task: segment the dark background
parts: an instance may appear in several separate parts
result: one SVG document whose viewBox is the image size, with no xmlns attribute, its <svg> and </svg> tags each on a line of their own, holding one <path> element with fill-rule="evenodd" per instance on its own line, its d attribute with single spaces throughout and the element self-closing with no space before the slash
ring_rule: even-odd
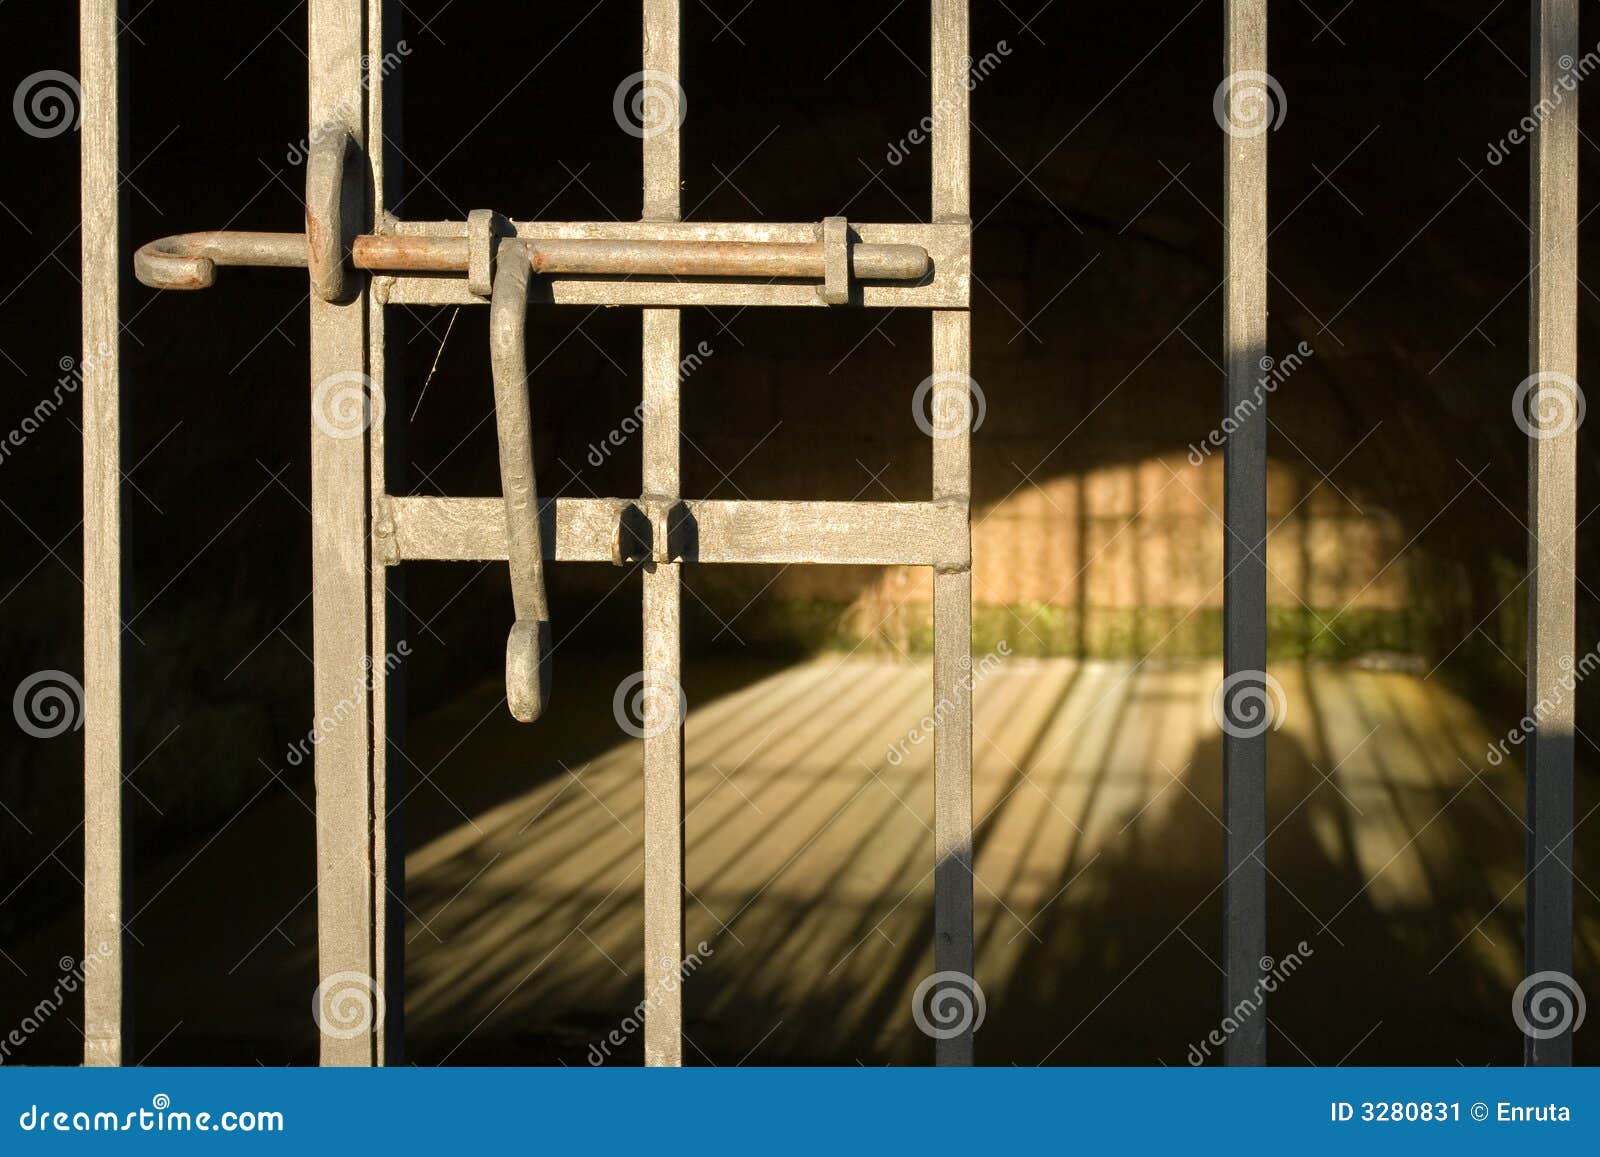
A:
<svg viewBox="0 0 1600 1157">
<path fill-rule="evenodd" d="M 1380 418 L 1383 424 L 1338 471 L 1342 487 L 1393 514 L 1415 545 L 1404 641 L 1497 721 L 1520 715 L 1524 598 L 1512 593 L 1524 570 L 1525 440 L 1508 418 L 1508 393 L 1526 375 L 1527 147 L 1495 167 L 1484 156 L 1526 110 L 1527 3 L 1275 4 L 1271 70 L 1291 96 L 1287 125 L 1272 137 L 1272 348 L 1313 339 L 1316 366 L 1273 403 L 1274 421 L 1324 470 Z M 1051 455 L 1045 474 L 1180 450 L 1216 421 L 1220 332 L 1221 147 L 1210 104 L 1221 62 L 1221 4 L 1138 0 L 1113 5 L 974 3 L 974 56 L 1005 39 L 1014 54 L 974 95 L 974 375 L 990 387 L 991 420 L 976 442 L 975 503 L 997 500 L 1012 487 L 1014 447 L 1098 411 Z M 230 816 L 291 791 L 310 802 L 309 767 L 274 778 L 265 769 L 304 728 L 310 705 L 305 284 L 292 273 L 232 271 L 211 292 L 183 295 L 124 284 L 129 559 L 127 712 L 135 860 L 179 864 L 204 848 L 207 872 L 293 903 L 313 886 L 311 817 L 298 808 L 280 840 L 304 851 L 288 875 L 261 876 L 256 850 L 225 839 Z M 920 3 L 811 6 L 695 0 L 685 6 L 684 73 L 692 98 L 683 162 L 685 214 L 703 220 L 915 220 L 928 212 L 927 149 L 892 167 L 883 152 L 926 112 L 926 7 Z M 639 143 L 615 129 L 610 97 L 641 56 L 638 6 L 630 0 L 510 7 L 420 0 L 406 4 L 400 216 L 454 219 L 479 206 L 547 220 L 638 216 Z M 134 6 L 125 31 L 128 241 L 206 227 L 299 230 L 303 173 L 285 154 L 305 133 L 304 9 L 168 1 Z M 784 407 L 769 468 L 753 461 L 736 482 L 751 497 L 852 498 L 879 413 L 874 383 L 926 374 L 925 319 L 907 314 L 798 317 L 758 311 L 685 312 L 684 350 L 706 338 L 725 351 L 685 395 L 685 429 L 713 452 L 685 457 L 685 494 L 731 495 L 727 469 Z M 0 465 L 0 688 L 44 667 L 81 670 L 80 450 L 75 402 Z M 0 426 L 20 422 L 78 352 L 77 135 L 38 140 L 7 128 Z M 0 948 L 31 944 L 47 976 L 56 953 L 36 931 L 69 926 L 80 895 L 81 740 L 38 741 L 11 730 L 0 743 Z M 552 349 L 540 409 L 541 491 L 637 494 L 636 452 L 590 467 L 584 454 L 637 399 L 638 327 L 632 310 L 539 313 L 532 340 Z M 390 311 L 405 367 L 411 487 L 422 493 L 493 494 L 498 488 L 481 313 L 424 310 Z M 415 714 L 497 674 L 508 600 L 504 567 L 412 567 L 406 599 L 425 627 L 407 670 Z M 140 1029 L 154 1063 L 313 1059 L 310 1022 L 268 1038 L 235 1036 L 226 1006 L 207 1019 Z M 71 6 L 11 3 L 1 9 L 7 91 L 41 68 L 78 68 Z M 1505 1000 L 1500 980 L 1461 978 L 1430 1009 L 1466 1022 Z M 1594 364 L 1599 249 L 1583 226 L 1580 370 Z M 636 614 L 589 617 L 578 642 L 602 657 L 636 651 Z M 316 982 L 309 944 L 298 944 L 251 981 L 301 996 Z M 1353 1058 L 1368 1063 L 1437 1060 L 1423 1020 Z M 166 913 L 149 893 L 147 922 L 200 942 L 228 911 Z M 926 488 L 926 456 L 896 454 L 886 483 L 903 495 Z M 20 1059 L 72 1061 L 76 1038 L 57 1022 Z M 147 937 L 134 998 L 186 944 Z M 1073 1060 L 1138 1059 L 1109 1026 Z M 553 593 L 581 615 L 595 580 L 557 576 Z M 30 984 L 0 961 L 6 1009 L 29 1007 Z M 1595 463 L 1582 456 L 1578 517 L 1595 504 Z M 691 605 L 687 649 L 701 655 L 716 645 Z M 1600 171 L 1589 137 L 1580 152 L 1585 206 Z M 1516 1061 L 1519 1039 L 1502 1032 L 1483 1060 Z M 1593 600 L 1580 597 L 1580 650 L 1594 645 Z M 1594 526 L 1579 530 L 1580 574 L 1594 573 Z M 472 1059 L 548 1060 L 537 1033 L 524 1052 Z M 850 374 L 811 373 L 866 346 Z M 1600 35 L 1593 5 L 1585 5 L 1584 46 Z M 1332 997 L 1304 1032 L 1340 1017 Z M 1585 771 L 1578 815 L 1596 798 Z M 761 655 L 791 653 L 779 632 Z"/>
</svg>

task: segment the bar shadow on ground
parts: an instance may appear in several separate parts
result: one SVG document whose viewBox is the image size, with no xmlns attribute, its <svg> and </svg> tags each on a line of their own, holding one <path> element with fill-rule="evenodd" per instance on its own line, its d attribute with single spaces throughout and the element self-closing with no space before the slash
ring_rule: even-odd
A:
<svg viewBox="0 0 1600 1157">
<path fill-rule="evenodd" d="M 1221 747 L 1209 714 L 1217 664 L 1011 659 L 977 687 L 974 737 L 976 977 L 986 996 L 979 1064 L 1185 1063 L 1221 1020 Z M 912 1017 L 912 992 L 932 970 L 932 744 L 907 742 L 932 694 L 927 664 L 823 655 L 791 666 L 701 662 L 688 666 L 687 941 L 699 958 L 684 986 L 687 1063 L 930 1063 L 933 1046 Z M 1269 953 L 1295 966 L 1269 1004 L 1272 1063 L 1518 1063 L 1522 1039 L 1510 1018 L 1510 992 L 1521 977 L 1522 779 L 1518 767 L 1486 765 L 1487 723 L 1449 690 L 1406 673 L 1312 664 L 1277 668 L 1290 710 L 1270 740 Z M 489 680 L 416 722 L 408 741 L 407 1054 L 416 1064 L 638 1063 L 642 1044 L 628 1021 L 641 1000 L 642 842 L 639 741 L 621 735 L 610 701 L 630 659 L 569 661 L 547 726 L 515 725 Z M 221 838 L 200 840 L 141 871 L 135 894 L 137 1052 L 150 1063 L 314 1063 L 315 911 L 310 800 L 285 793 L 242 815 Z M 11 951 L 32 981 L 77 947 L 77 922 L 66 917 Z M 79 1031 L 67 1010 L 46 1022 L 10 1062 L 75 1063 Z M 1577 979 L 1594 991 L 1600 931 L 1592 906 L 1579 905 Z M 25 982 L 7 987 L 7 1020 L 19 1022 L 35 992 Z M 1590 870 L 1596 836 L 1580 828 L 1576 870 Z M 1593 778 L 1581 775 L 1578 816 L 1592 807 Z"/>
</svg>

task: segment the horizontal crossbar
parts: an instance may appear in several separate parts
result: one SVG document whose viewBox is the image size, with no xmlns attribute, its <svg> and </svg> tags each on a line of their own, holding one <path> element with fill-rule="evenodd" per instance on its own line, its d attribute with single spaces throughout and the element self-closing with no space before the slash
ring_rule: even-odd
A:
<svg viewBox="0 0 1600 1157">
<path fill-rule="evenodd" d="M 825 307 L 814 284 L 773 281 L 762 275 L 711 282 L 680 281 L 672 277 L 605 278 L 555 272 L 541 280 L 539 289 L 548 303 L 620 306 L 758 306 Z M 932 265 L 930 276 L 915 284 L 864 283 L 852 287 L 858 304 L 869 307 L 966 308 L 970 297 L 970 228 L 966 222 L 938 224 L 852 224 L 850 228 L 863 246 L 918 246 L 925 250 Z M 816 222 L 786 223 L 646 222 L 515 222 L 517 237 L 534 241 L 576 240 L 694 242 L 705 244 L 775 243 L 780 245 L 813 246 L 820 240 Z M 459 277 L 424 274 L 381 277 L 375 287 L 380 300 L 388 304 L 435 305 L 484 304 Z M 390 222 L 382 230 L 383 235 L 436 238 L 444 242 L 467 238 L 467 225 L 458 221 Z"/>
<path fill-rule="evenodd" d="M 970 565 L 970 536 L 967 503 L 952 500 L 896 503 L 866 502 L 687 500 L 671 545 L 674 557 L 690 563 L 735 564 L 924 565 L 959 571 Z M 375 530 L 378 556 L 388 564 L 426 560 L 487 561 L 508 559 L 505 506 L 501 498 L 405 497 L 382 498 Z M 542 502 L 540 512 L 544 558 L 557 561 L 612 562 L 634 503 L 624 499 L 560 498 Z"/>
</svg>

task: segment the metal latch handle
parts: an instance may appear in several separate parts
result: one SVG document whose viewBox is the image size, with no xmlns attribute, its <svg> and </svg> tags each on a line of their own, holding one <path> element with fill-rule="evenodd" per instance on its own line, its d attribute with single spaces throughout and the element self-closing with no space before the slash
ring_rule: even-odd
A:
<svg viewBox="0 0 1600 1157">
<path fill-rule="evenodd" d="M 542 714 L 550 695 L 552 635 L 545 581 L 533 452 L 533 433 L 526 352 L 528 290 L 532 266 L 522 242 L 505 240 L 500 246 L 490 305 L 490 340 L 501 479 L 505 506 L 509 567 L 515 616 L 506 647 L 506 687 L 508 704 L 514 719 L 531 723 Z"/>
<path fill-rule="evenodd" d="M 847 300 L 848 278 L 916 282 L 927 276 L 931 265 L 927 250 L 920 245 L 850 243 L 843 218 L 830 218 L 820 229 L 824 236 L 813 242 L 720 241 L 652 239 L 520 239 L 529 268 L 543 274 L 614 276 L 761 277 L 819 280 L 824 299 L 839 305 Z M 216 231 L 174 235 L 149 242 L 135 252 L 135 274 L 141 283 L 157 289 L 192 290 L 212 286 L 217 266 L 305 267 L 308 262 L 306 236 L 298 234 Z M 471 238 L 362 233 L 349 239 L 348 266 L 354 269 L 390 273 L 469 273 Z"/>
</svg>

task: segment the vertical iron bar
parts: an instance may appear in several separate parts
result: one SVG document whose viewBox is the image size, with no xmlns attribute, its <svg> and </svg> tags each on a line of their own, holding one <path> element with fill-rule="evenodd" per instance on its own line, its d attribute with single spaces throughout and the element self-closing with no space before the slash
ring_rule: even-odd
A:
<svg viewBox="0 0 1600 1157">
<path fill-rule="evenodd" d="M 972 847 L 972 794 L 971 581 L 970 562 L 955 568 L 934 568 L 934 716 L 938 721 L 934 739 L 935 842 L 935 971 L 974 975 Z M 933 221 L 970 223 L 970 157 L 967 73 L 969 66 L 967 0 L 931 0 L 931 40 L 933 123 L 931 146 Z M 936 423 L 933 444 L 933 498 L 970 501 L 972 415 L 975 404 L 970 376 L 970 313 L 935 310 L 932 319 L 933 414 L 966 416 L 952 425 Z M 936 1064 L 971 1065 L 974 1053 L 973 1030 L 969 1027 L 959 1035 L 935 1041 Z"/>
<path fill-rule="evenodd" d="M 378 984 L 375 938 L 372 718 L 365 659 L 370 655 L 370 570 L 368 436 L 328 418 L 332 397 L 370 389 L 366 325 L 369 293 L 364 284 L 359 297 L 345 305 L 310 297 L 312 571 L 315 750 L 318 876 L 318 955 L 324 1008 L 340 990 Z M 348 130 L 361 156 L 366 141 L 363 81 L 367 0 L 308 0 L 309 123 L 318 135 Z M 323 1065 L 362 1066 L 376 1063 L 376 1024 L 359 1034 L 321 1033 L 321 1061 Z"/>
<path fill-rule="evenodd" d="M 1267 116 L 1256 133 L 1225 133 L 1225 267 L 1224 334 L 1226 373 L 1224 412 L 1238 422 L 1225 447 L 1224 522 L 1224 677 L 1234 694 L 1266 694 L 1266 499 L 1267 425 L 1264 396 L 1256 387 L 1266 346 L 1267 292 Z M 1223 739 L 1225 846 L 1224 921 L 1225 1011 L 1257 998 L 1265 948 L 1266 732 L 1240 735 L 1225 727 Z M 1230 87 L 1259 83 L 1267 68 L 1267 0 L 1227 0 L 1224 68 Z M 1266 1064 L 1266 1014 L 1256 1009 L 1227 1040 L 1224 1059 L 1229 1066 Z"/>
<path fill-rule="evenodd" d="M 646 563 L 643 575 L 644 771 L 644 896 L 645 1063 L 654 1067 L 682 1064 L 682 1012 L 680 976 L 684 952 L 684 868 L 683 721 L 681 709 L 681 564 L 669 560 Z M 644 309 L 642 322 L 643 488 L 646 495 L 670 501 L 680 498 L 679 372 L 680 314 L 677 309 Z M 644 220 L 678 220 L 681 214 L 679 114 L 645 131 L 644 142 Z M 680 114 L 680 0 L 643 0 L 643 35 L 645 83 L 673 85 L 673 113 Z"/>
<path fill-rule="evenodd" d="M 405 893 L 402 759 L 390 759 L 391 751 L 403 751 L 405 715 L 405 658 L 400 655 L 406 624 L 403 596 L 404 567 L 371 565 L 371 656 L 373 869 L 374 873 L 374 980 L 385 997 L 383 1018 L 376 1023 L 375 1058 L 378 1064 L 396 1065 L 404 1058 L 404 897 Z M 398 76 L 386 76 L 385 55 L 400 39 L 400 6 L 392 0 L 369 0 L 367 50 L 369 62 L 367 107 L 373 218 L 379 221 L 387 203 L 398 196 L 396 165 L 400 144 Z M 383 517 L 377 506 L 390 491 L 404 491 L 405 421 L 387 422 L 389 415 L 405 415 L 403 382 L 390 372 L 382 294 L 368 295 L 368 361 L 372 383 L 373 417 L 368 429 L 371 519 Z"/>
<path fill-rule="evenodd" d="M 1528 748 L 1527 811 L 1526 969 L 1529 975 L 1554 971 L 1571 976 L 1573 943 L 1572 845 L 1575 703 L 1563 681 L 1572 679 L 1575 637 L 1577 362 L 1578 92 L 1571 68 L 1580 53 L 1578 0 L 1535 0 L 1532 17 L 1532 104 L 1536 110 L 1531 159 L 1531 208 L 1530 373 L 1533 384 L 1528 465 L 1529 521 L 1529 567 L 1527 715 L 1536 721 Z M 1524 1040 L 1527 1065 L 1570 1065 L 1572 1058 L 1571 1025 L 1555 1037 Z"/>
<path fill-rule="evenodd" d="M 126 855 L 122 728 L 122 618 L 120 316 L 121 225 L 118 32 L 121 16 L 119 0 L 83 0 L 80 6 L 82 323 L 81 384 L 82 391 L 84 591 L 84 907 L 85 958 L 98 957 L 98 966 L 84 977 L 84 1064 L 96 1066 L 121 1065 L 127 1054 L 131 1026 L 124 1007 L 128 967 L 123 923 Z"/>
</svg>

